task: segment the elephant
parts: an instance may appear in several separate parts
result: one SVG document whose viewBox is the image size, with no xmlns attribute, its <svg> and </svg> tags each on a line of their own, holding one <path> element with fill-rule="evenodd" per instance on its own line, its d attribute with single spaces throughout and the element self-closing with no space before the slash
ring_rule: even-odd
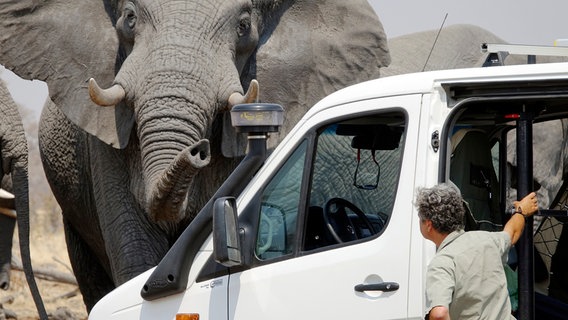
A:
<svg viewBox="0 0 568 320">
<path fill-rule="evenodd" d="M 15 210 L 17 222 L 22 263 L 28 284 L 39 315 L 41 319 L 48 319 L 33 273 L 29 244 L 30 223 L 29 218 L 28 154 L 28 146 L 21 118 L 16 104 L 13 100 L 4 82 L 0 80 L 0 113 L 1 117 L 0 126 L 0 173 L 1 187 L 9 190 L 11 194 L 5 191 L 0 196 L 0 207 L 2 207 L 0 231 L 2 231 L 0 247 L 0 279 L 4 290 L 9 286 L 9 271 L 11 259 L 12 238 L 14 227 L 14 217 L 8 218 L 6 214 L 13 215 Z"/>
<path fill-rule="evenodd" d="M 0 63 L 24 78 L 46 81 L 52 103 L 43 108 L 39 126 L 39 146 L 46 176 L 61 208 L 68 252 L 87 310 L 112 289 L 157 264 L 189 223 L 242 158 L 247 140 L 230 126 L 228 110 L 235 104 L 262 101 L 280 104 L 285 107 L 285 121 L 279 133 L 270 134 L 269 151 L 287 134 L 309 107 L 329 93 L 355 83 L 379 77 L 381 68 L 389 64 L 390 57 L 382 24 L 367 1 L 311 0 L 236 0 L 182 1 L 167 0 L 13 1 L 1 0 L 0 5 Z"/>
</svg>

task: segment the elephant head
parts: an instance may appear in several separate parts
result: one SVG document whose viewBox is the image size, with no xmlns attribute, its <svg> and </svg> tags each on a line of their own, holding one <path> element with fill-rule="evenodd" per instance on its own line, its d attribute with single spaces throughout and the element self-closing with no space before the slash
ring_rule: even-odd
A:
<svg viewBox="0 0 568 320">
<path fill-rule="evenodd" d="M 215 157 L 238 157 L 244 153 L 244 144 L 226 121 L 226 111 L 235 103 L 259 100 L 283 104 L 286 108 L 286 122 L 281 133 L 271 140 L 272 147 L 291 129 L 307 108 L 329 93 L 356 82 L 378 77 L 380 67 L 388 65 L 390 58 L 382 25 L 367 1 L 313 0 L 284 1 L 250 0 L 186 0 L 166 0 L 76 1 L 47 0 L 43 1 L 4 1 L 0 6 L 0 62 L 24 78 L 45 80 L 48 85 L 51 98 L 76 125 L 115 148 L 125 148 L 128 144 L 138 143 L 144 191 L 135 194 L 147 213 L 156 220 L 178 221 L 186 217 L 194 176 Z"/>
<path fill-rule="evenodd" d="M 34 278 L 29 247 L 29 197 L 28 174 L 28 146 L 21 118 L 16 105 L 4 83 L 0 80 L 0 135 L 0 180 L 2 180 L 2 187 L 10 190 L 12 194 L 5 191 L 0 196 L 0 206 L 11 211 L 16 210 L 22 262 L 28 284 L 41 319 L 48 319 Z M 10 242 L 9 247 L 11 251 L 11 240 L 14 226 L 12 221 L 10 227 L 0 226 L 0 230 L 9 234 L 3 234 L 2 240 Z M 3 276 L 0 269 L 0 279 Z M 8 252 L 2 251 L 3 256 Z M 10 251 L 8 259 L 12 256 Z M 8 266 L 11 262 L 7 260 Z M 7 210 L 2 210 L 5 214 Z M 4 223 L 4 218 L 0 222 Z M 5 249 L 4 245 L 0 244 Z"/>
</svg>

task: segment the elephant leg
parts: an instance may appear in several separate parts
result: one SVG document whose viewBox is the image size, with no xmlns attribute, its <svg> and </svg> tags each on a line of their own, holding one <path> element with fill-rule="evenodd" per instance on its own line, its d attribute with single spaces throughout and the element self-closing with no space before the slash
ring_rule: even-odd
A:
<svg viewBox="0 0 568 320">
<path fill-rule="evenodd" d="M 74 273 L 80 289 L 88 313 L 92 309 L 96 302 L 109 292 L 115 288 L 113 282 L 90 248 L 66 219 L 63 219 L 64 228 L 68 252 Z"/>
<path fill-rule="evenodd" d="M 6 290 L 9 288 L 10 280 L 11 260 L 11 256 L 13 236 L 15 225 L 16 220 L 14 218 L 4 215 L 0 212 L 0 289 Z"/>
<path fill-rule="evenodd" d="M 114 288 L 109 282 L 110 267 L 108 269 L 108 259 L 105 252 L 105 245 L 98 227 L 99 223 L 93 204 L 92 190 L 90 182 L 87 141 L 87 135 L 66 119 L 57 106 L 49 101 L 42 113 L 39 128 L 39 140 L 41 155 L 44 171 L 53 192 L 62 211 L 69 257 L 88 311 L 106 293 Z"/>
</svg>

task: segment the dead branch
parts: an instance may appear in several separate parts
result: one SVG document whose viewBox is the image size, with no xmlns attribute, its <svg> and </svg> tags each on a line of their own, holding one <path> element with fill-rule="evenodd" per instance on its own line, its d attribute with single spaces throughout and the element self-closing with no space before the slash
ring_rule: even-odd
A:
<svg viewBox="0 0 568 320">
<path fill-rule="evenodd" d="M 68 299 L 76 296 L 80 294 L 79 289 L 77 288 L 73 289 L 73 290 L 63 294 L 51 299 L 46 301 L 47 302 L 55 302 L 61 299 Z"/>
<path fill-rule="evenodd" d="M 38 267 L 33 269 L 35 277 L 40 279 L 57 282 L 70 284 L 77 285 L 76 278 L 72 274 L 66 273 L 51 269 Z M 13 270 L 24 271 L 21 262 L 13 258 L 11 262 L 11 266 Z"/>
</svg>

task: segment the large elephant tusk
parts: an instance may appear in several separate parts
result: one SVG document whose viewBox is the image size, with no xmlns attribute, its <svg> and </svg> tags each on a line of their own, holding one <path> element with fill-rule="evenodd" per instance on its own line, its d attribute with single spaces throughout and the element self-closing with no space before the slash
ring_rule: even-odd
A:
<svg viewBox="0 0 568 320">
<path fill-rule="evenodd" d="M 228 100 L 227 110 L 231 110 L 234 105 L 245 103 L 252 103 L 258 101 L 259 93 L 259 84 L 257 80 L 253 79 L 250 84 L 247 92 L 244 96 L 239 93 L 235 92 L 236 93 L 231 94 Z"/>
<path fill-rule="evenodd" d="M 89 78 L 89 93 L 92 101 L 100 106 L 113 106 L 117 104 L 124 99 L 125 95 L 125 90 L 120 84 L 116 84 L 111 87 L 107 89 L 101 89 L 93 78 Z"/>
</svg>

